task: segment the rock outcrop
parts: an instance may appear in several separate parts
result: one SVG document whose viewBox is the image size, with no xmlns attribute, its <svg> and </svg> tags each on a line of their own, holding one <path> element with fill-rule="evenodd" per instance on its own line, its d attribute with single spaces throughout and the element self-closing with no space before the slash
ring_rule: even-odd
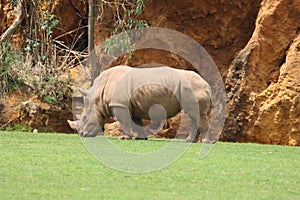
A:
<svg viewBox="0 0 300 200">
<path fill-rule="evenodd" d="M 34 127 L 40 131 L 47 132 L 58 132 L 65 133 L 72 132 L 66 121 L 72 117 L 71 108 L 70 104 L 62 107 L 55 105 L 50 105 L 35 98 L 32 98 L 27 101 L 25 101 L 20 104 L 19 115 L 18 121 L 23 124 L 32 127 Z"/>
<path fill-rule="evenodd" d="M 14 124 L 20 126 L 28 127 L 37 129 L 41 132 L 53 132 L 70 133 L 74 133 L 68 125 L 66 120 L 72 118 L 72 111 L 71 102 L 65 104 L 60 106 L 48 104 L 42 101 L 35 96 L 30 96 L 24 97 L 20 94 L 10 94 L 6 100 L 0 100 L 0 115 L 1 113 L 0 122 L 0 129 L 5 128 Z"/>
<path fill-rule="evenodd" d="M 256 21 L 256 27 L 252 36 L 245 48 L 240 52 L 232 63 L 226 79 L 226 85 L 228 93 L 227 116 L 224 130 L 221 138 L 226 141 L 247 141 L 264 143 L 294 145 L 299 145 L 299 138 L 300 134 L 299 125 L 299 106 L 297 106 L 299 90 L 299 55 L 299 44 L 300 16 L 300 2 L 283 0 L 277 1 L 264 0 L 261 5 L 261 8 Z"/>
<path fill-rule="evenodd" d="M 285 63 L 281 66 L 277 82 L 271 83 L 268 88 L 262 91 L 261 93 L 254 95 L 252 101 L 253 103 L 249 113 L 249 124 L 252 126 L 247 129 L 247 137 L 248 141 L 253 142 L 278 144 L 293 145 L 300 145 L 300 36 L 299 34 L 290 46 L 287 52 Z"/>
</svg>

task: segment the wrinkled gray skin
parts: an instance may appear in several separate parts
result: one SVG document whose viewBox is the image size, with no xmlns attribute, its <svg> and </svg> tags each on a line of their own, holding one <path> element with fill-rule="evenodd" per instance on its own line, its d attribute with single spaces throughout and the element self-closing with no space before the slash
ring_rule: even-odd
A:
<svg viewBox="0 0 300 200">
<path fill-rule="evenodd" d="M 102 72 L 100 76 L 96 78 L 92 87 L 88 90 L 80 90 L 84 97 L 84 109 L 79 121 L 68 121 L 71 127 L 76 129 L 81 136 L 88 137 L 93 137 L 101 133 L 104 127 L 104 120 L 108 117 L 116 117 L 120 123 L 124 135 L 120 136 L 119 139 L 131 139 L 132 135 L 130 131 L 132 127 L 137 133 L 136 139 L 147 139 L 143 129 L 141 119 L 150 119 L 153 121 L 158 121 L 175 116 L 182 108 L 191 118 L 193 132 L 186 138 L 187 142 L 197 142 L 199 134 L 206 134 L 209 129 L 207 114 L 211 106 L 211 90 L 209 85 L 196 72 L 175 69 L 167 67 L 153 68 L 133 68 L 126 66 L 117 66 Z"/>
</svg>

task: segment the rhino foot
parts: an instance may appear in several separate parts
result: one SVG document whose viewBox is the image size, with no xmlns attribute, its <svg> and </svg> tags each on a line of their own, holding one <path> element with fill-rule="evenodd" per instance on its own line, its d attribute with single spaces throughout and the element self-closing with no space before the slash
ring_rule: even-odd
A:
<svg viewBox="0 0 300 200">
<path fill-rule="evenodd" d="M 198 142 L 198 138 L 187 138 L 186 141 L 187 142 L 197 143 Z"/>
<path fill-rule="evenodd" d="M 217 141 L 215 140 L 210 140 L 204 139 L 203 138 L 202 143 L 209 144 L 216 144 Z"/>
<path fill-rule="evenodd" d="M 135 140 L 148 140 L 147 136 L 146 138 L 135 137 Z"/>
<path fill-rule="evenodd" d="M 131 136 L 126 135 L 122 135 L 117 138 L 120 140 L 128 140 L 132 139 Z"/>
</svg>

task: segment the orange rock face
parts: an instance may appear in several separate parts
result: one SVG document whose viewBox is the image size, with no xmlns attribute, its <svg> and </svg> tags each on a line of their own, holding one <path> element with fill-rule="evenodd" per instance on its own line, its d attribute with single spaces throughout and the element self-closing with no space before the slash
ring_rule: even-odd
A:
<svg viewBox="0 0 300 200">
<path fill-rule="evenodd" d="M 223 140 L 237 141 L 247 141 L 274 144 L 299 145 L 300 140 L 299 117 L 299 70 L 299 54 L 300 6 L 299 1 L 288 1 L 284 0 L 276 1 L 264 0 L 261 5 L 261 8 L 256 21 L 256 27 L 252 36 L 245 48 L 240 52 L 232 63 L 227 76 L 226 81 L 228 94 L 227 115 L 224 131 L 222 137 Z"/>
<path fill-rule="evenodd" d="M 255 126 L 250 127 L 247 132 L 247 138 L 252 142 L 292 145 L 299 145 L 300 139 L 300 35 L 298 35 L 289 48 L 287 52 L 286 61 L 280 68 L 280 74 L 277 82 L 272 84 L 266 89 L 257 95 L 255 99 L 253 99 L 253 107 L 250 109 L 249 122 Z"/>
</svg>

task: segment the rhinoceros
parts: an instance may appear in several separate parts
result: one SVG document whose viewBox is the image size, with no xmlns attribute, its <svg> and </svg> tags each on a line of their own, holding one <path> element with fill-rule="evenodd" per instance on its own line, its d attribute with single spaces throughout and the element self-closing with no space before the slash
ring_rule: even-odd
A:
<svg viewBox="0 0 300 200">
<path fill-rule="evenodd" d="M 70 126 L 76 129 L 81 136 L 86 137 L 93 137 L 99 134 L 103 131 L 105 119 L 109 117 L 115 117 L 120 123 L 123 134 L 118 139 L 131 139 L 133 135 L 130 129 L 134 129 L 137 133 L 135 139 L 147 139 L 143 127 L 142 119 L 149 119 L 154 121 L 158 121 L 173 117 L 182 110 L 190 116 L 192 124 L 192 132 L 186 139 L 187 142 L 197 142 L 200 133 L 205 134 L 209 131 L 208 112 L 211 107 L 211 90 L 209 84 L 198 74 L 192 71 L 181 70 L 168 67 L 146 68 L 134 68 L 127 66 L 116 66 L 104 71 L 95 79 L 92 87 L 88 90 L 78 89 L 83 94 L 84 100 L 84 105 L 83 112 L 77 121 L 68 120 Z"/>
</svg>

